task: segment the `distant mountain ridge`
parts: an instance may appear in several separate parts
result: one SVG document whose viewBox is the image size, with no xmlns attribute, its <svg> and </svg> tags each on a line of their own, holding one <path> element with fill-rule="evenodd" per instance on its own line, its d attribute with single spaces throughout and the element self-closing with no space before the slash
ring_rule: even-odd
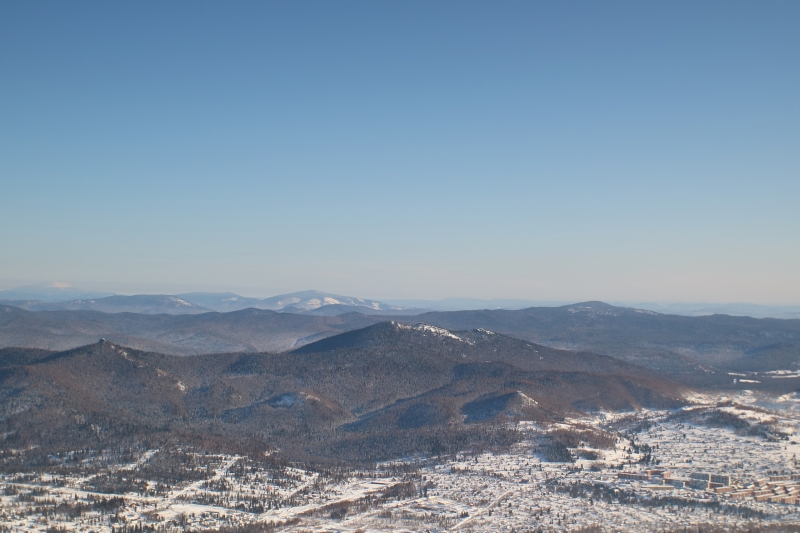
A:
<svg viewBox="0 0 800 533">
<path fill-rule="evenodd" d="M 410 309 L 386 304 L 375 300 L 332 294 L 314 290 L 309 290 L 279 295 L 263 299 L 240 296 L 232 293 L 184 293 L 177 296 L 187 301 L 212 310 L 223 312 L 251 308 L 297 313 L 306 313 L 322 315 L 334 315 L 349 312 L 359 312 L 363 314 L 416 313 L 427 311 L 423 309 Z"/>
<path fill-rule="evenodd" d="M 627 306 L 650 310 L 665 314 L 673 314 L 687 316 L 703 316 L 721 314 L 759 318 L 800 319 L 800 306 L 778 305 L 764 305 L 745 303 L 729 303 L 725 304 L 705 303 L 672 303 L 666 304 L 645 302 L 625 305 Z"/>
<path fill-rule="evenodd" d="M 10 305 L 31 311 L 96 311 L 106 313 L 124 313 L 122 312 L 149 314 L 194 314 L 208 312 L 212 310 L 194 304 L 176 296 L 166 295 L 136 295 L 130 296 L 115 295 L 94 299 L 82 299 L 59 302 L 0 300 L 0 304 Z"/>
<path fill-rule="evenodd" d="M 410 326 L 421 323 L 451 331 L 467 331 L 481 328 L 519 339 L 554 348 L 603 354 L 651 369 L 687 383 L 699 380 L 705 383 L 713 376 L 720 387 L 729 386 L 738 377 L 728 373 L 800 372 L 800 319 L 759 319 L 721 315 L 691 317 L 656 313 L 648 310 L 619 307 L 599 302 L 585 302 L 561 307 L 543 307 L 518 310 L 487 310 L 425 313 L 412 316 L 397 314 L 365 314 L 338 309 L 328 315 L 329 305 L 306 311 L 288 306 L 280 311 L 249 309 L 224 313 L 204 312 L 185 314 L 102 313 L 94 311 L 49 311 L 29 312 L 12 306 L 0 307 L 0 346 L 63 350 L 90 343 L 101 337 L 138 349 L 183 355 L 256 351 L 287 352 L 330 336 L 381 322 L 393 321 Z M 747 377 L 751 381 L 767 383 L 760 375 Z"/>
<path fill-rule="evenodd" d="M 498 298 L 492 299 L 462 298 L 446 298 L 437 300 L 417 299 L 383 299 L 386 303 L 406 308 L 428 309 L 432 311 L 453 311 L 483 309 L 498 309 L 515 310 L 533 307 L 554 307 L 572 303 L 568 301 L 542 301 L 526 299 L 502 299 Z"/>
<path fill-rule="evenodd" d="M 31 312 L 16 307 L 0 305 L 0 347 L 25 347 L 62 351 L 94 342 L 101 338 L 141 350 L 180 355 L 190 355 L 229 352 L 284 352 L 333 334 L 360 328 L 374 323 L 377 319 L 356 313 L 349 313 L 337 316 L 313 316 L 254 309 L 247 309 L 226 313 L 210 312 L 174 315 L 162 314 L 106 313 L 95 311 L 51 311 Z"/>
<path fill-rule="evenodd" d="M 0 298 L 0 304 L 13 306 L 32 311 L 56 311 L 71 310 L 98 311 L 108 313 L 117 313 L 128 312 L 150 314 L 195 314 L 214 311 L 221 312 L 237 311 L 250 308 L 295 313 L 305 313 L 323 316 L 331 316 L 351 312 L 358 312 L 364 314 L 414 314 L 427 311 L 423 309 L 406 309 L 389 305 L 373 300 L 330 294 L 317 291 L 303 291 L 263 299 L 246 297 L 231 293 L 190 293 L 175 295 L 114 295 L 97 298 L 90 297 L 71 300 L 63 300 L 26 298 L 22 299 Z M 5 291 L 6 296 L 25 296 L 22 292 Z"/>
<path fill-rule="evenodd" d="M 563 301 L 542 301 L 523 299 L 496 299 L 450 298 L 435 300 L 409 299 L 384 299 L 380 301 L 334 294 L 313 290 L 301 291 L 264 298 L 248 297 L 230 292 L 194 292 L 169 295 L 144 294 L 128 296 L 80 289 L 63 282 L 54 282 L 26 286 L 0 292 L 0 304 L 17 306 L 29 310 L 95 310 L 105 312 L 132 312 L 153 314 L 164 313 L 168 314 L 195 313 L 207 311 L 229 312 L 250 308 L 331 316 L 348 312 L 385 315 L 415 315 L 430 311 L 514 310 L 538 307 L 561 307 L 574 304 Z M 614 302 L 616 307 L 628 307 L 661 313 L 688 316 L 704 316 L 716 314 L 762 318 L 800 319 L 800 305 L 766 305 L 746 303 L 694 303 Z M 166 301 L 159 303 L 154 299 L 178 298 L 194 305 L 189 306 Z M 114 295 L 113 301 L 105 299 Z"/>
</svg>

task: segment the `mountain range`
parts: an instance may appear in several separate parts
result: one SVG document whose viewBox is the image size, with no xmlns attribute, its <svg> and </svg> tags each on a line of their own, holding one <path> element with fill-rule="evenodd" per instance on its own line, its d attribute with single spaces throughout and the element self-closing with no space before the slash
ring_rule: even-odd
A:
<svg viewBox="0 0 800 533">
<path fill-rule="evenodd" d="M 703 316 L 717 314 L 724 314 L 734 316 L 744 316 L 758 318 L 800 319 L 800 306 L 776 305 L 762 305 L 747 303 L 664 303 L 642 302 L 638 303 L 619 304 L 625 306 L 639 308 L 666 314 L 674 314 L 688 316 Z"/>
<path fill-rule="evenodd" d="M 94 310 L 106 312 L 129 312 L 155 314 L 191 314 L 211 311 L 226 312 L 251 308 L 332 316 L 348 312 L 359 312 L 363 314 L 414 315 L 427 311 L 454 311 L 498 309 L 515 310 L 537 307 L 559 307 L 570 303 L 561 301 L 538 301 L 522 299 L 496 299 L 450 298 L 438 300 L 403 299 L 386 299 L 379 301 L 314 291 L 302 291 L 265 298 L 246 297 L 233 293 L 198 292 L 164 295 L 145 294 L 129 296 L 80 289 L 62 281 L 25 286 L 0 292 L 0 304 L 11 305 L 28 310 Z M 759 318 L 800 318 L 800 306 L 762 305 L 747 303 L 695 303 L 619 302 L 614 305 L 683 316 L 701 316 L 721 314 Z"/>
<path fill-rule="evenodd" d="M 513 311 L 501 310 L 468 311 L 420 314 L 414 319 L 450 329 L 486 328 L 515 337 L 567 350 L 585 350 L 612 355 L 650 368 L 675 374 L 695 372 L 698 364 L 721 369 L 768 371 L 783 369 L 797 369 L 800 362 L 800 319 L 759 319 L 721 315 L 691 317 L 657 313 L 646 310 L 612 306 L 601 302 L 587 302 L 554 308 L 542 307 Z"/>
<path fill-rule="evenodd" d="M 325 316 L 333 316 L 349 312 L 358 312 L 364 314 L 417 314 L 427 310 L 421 309 L 409 309 L 392 306 L 373 300 L 336 295 L 315 291 L 303 291 L 261 299 L 240 296 L 232 293 L 190 293 L 174 295 L 114 295 L 99 297 L 87 297 L 73 300 L 37 299 L 33 298 L 13 299 L 13 296 L 32 296 L 28 293 L 16 291 L 2 291 L 0 295 L 0 304 L 9 305 L 32 311 L 64 311 L 68 310 L 97 311 L 108 313 L 179 314 L 196 314 L 214 311 L 221 312 L 239 311 L 248 308 Z"/>
<path fill-rule="evenodd" d="M 415 453 L 432 453 L 497 442 L 496 422 L 512 420 L 556 421 L 588 410 L 678 407 L 683 404 L 686 388 L 653 371 L 606 355 L 553 349 L 485 330 L 449 331 L 426 324 L 406 325 L 395 322 L 383 322 L 318 341 L 286 354 L 254 353 L 180 357 L 136 350 L 105 340 L 63 352 L 14 348 L 0 349 L 0 430 L 5 447 L 42 446 L 45 450 L 104 447 L 123 441 L 147 439 L 151 444 L 179 437 L 185 441 L 249 442 L 251 446 L 286 449 L 287 455 L 373 461 Z"/>
<path fill-rule="evenodd" d="M 547 424 L 595 410 L 630 411 L 641 407 L 668 408 L 683 406 L 687 393 L 710 390 L 757 390 L 788 395 L 800 389 L 800 320 L 760 319 L 722 315 L 687 317 L 592 302 L 564 306 L 506 310 L 428 312 L 415 316 L 385 316 L 349 312 L 332 316 L 308 314 L 313 309 L 285 312 L 298 301 L 280 302 L 281 310 L 252 309 L 188 314 L 115 313 L 79 310 L 31 311 L 0 304 L 0 437 L 3 449 L 37 446 L 45 453 L 55 450 L 97 448 L 144 441 L 150 446 L 173 441 L 220 448 L 260 450 L 282 449 L 295 458 L 330 461 L 377 461 L 419 453 L 427 454 L 512 444 L 518 435 L 501 421 L 528 420 Z M 169 297 L 174 305 L 198 305 L 183 298 Z"/>
<path fill-rule="evenodd" d="M 346 312 L 354 311 L 366 314 L 403 311 L 403 308 L 389 305 L 374 300 L 331 294 L 313 290 L 309 290 L 280 295 L 263 299 L 244 297 L 231 293 L 188 293 L 177 295 L 182 299 L 214 311 L 230 311 L 251 308 L 300 313 L 314 311 L 333 306 L 342 308 Z"/>
<path fill-rule="evenodd" d="M 210 310 L 190 302 L 177 296 L 167 295 L 135 295 L 129 296 L 113 295 L 100 298 L 90 298 L 62 301 L 22 300 L 0 300 L 0 304 L 10 305 L 31 311 L 95 311 L 107 313 L 120 313 L 124 312 L 148 314 L 195 314 L 209 312 Z"/>
<path fill-rule="evenodd" d="M 119 313 L 106 313 L 95 311 L 28 311 L 12 306 L 0 306 L 0 347 L 27 347 L 54 350 L 64 350 L 95 342 L 101 337 L 136 349 L 178 355 L 191 355 L 227 352 L 287 351 L 321 338 L 373 324 L 374 318 L 356 313 L 333 316 L 319 316 L 250 309 L 225 313 L 209 312 L 187 315 Z"/>
<path fill-rule="evenodd" d="M 800 371 L 800 319 L 759 319 L 721 315 L 691 317 L 656 313 L 651 311 L 613 306 L 597 301 L 560 307 L 542 307 L 517 310 L 490 310 L 423 313 L 415 316 L 368 315 L 354 312 L 330 315 L 250 309 L 223 313 L 213 312 L 180 315 L 120 313 L 103 313 L 95 311 L 28 311 L 12 306 L 0 306 L 0 347 L 20 347 L 59 350 L 71 349 L 103 338 L 136 349 L 179 355 L 187 355 L 229 352 L 289 351 L 329 336 L 386 321 L 410 324 L 423 322 L 449 330 L 487 329 L 512 337 L 560 349 L 604 354 L 688 381 L 700 378 L 699 369 L 717 374 L 720 380 L 727 380 L 727 372 Z"/>
</svg>

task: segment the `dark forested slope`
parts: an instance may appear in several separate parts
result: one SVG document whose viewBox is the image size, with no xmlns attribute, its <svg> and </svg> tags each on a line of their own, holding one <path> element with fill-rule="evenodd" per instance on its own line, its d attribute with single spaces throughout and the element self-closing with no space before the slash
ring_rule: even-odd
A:
<svg viewBox="0 0 800 533">
<path fill-rule="evenodd" d="M 316 343 L 290 354 L 221 354 L 184 357 L 138 351 L 105 341 L 67 351 L 9 350 L 0 351 L 0 433 L 5 447 L 40 445 L 50 448 L 97 447 L 125 439 L 245 440 L 265 447 L 276 446 L 300 455 L 368 460 L 433 449 L 464 446 L 497 435 L 495 421 L 522 419 L 548 421 L 589 409 L 633 409 L 640 406 L 663 407 L 680 406 L 682 388 L 649 370 L 604 355 L 560 351 L 485 331 L 451 332 L 421 324 L 413 328 L 395 323 L 383 323 Z"/>
<path fill-rule="evenodd" d="M 721 315 L 694 317 L 660 314 L 649 311 L 610 306 L 601 302 L 587 302 L 563 307 L 540 307 L 514 311 L 500 310 L 487 310 L 427 313 L 414 317 L 395 317 L 400 321 L 420 321 L 451 330 L 484 328 L 517 338 L 567 350 L 585 350 L 606 354 L 661 371 L 677 374 L 695 373 L 698 365 L 726 370 L 766 371 L 797 368 L 800 363 L 800 319 L 759 319 Z"/>
</svg>

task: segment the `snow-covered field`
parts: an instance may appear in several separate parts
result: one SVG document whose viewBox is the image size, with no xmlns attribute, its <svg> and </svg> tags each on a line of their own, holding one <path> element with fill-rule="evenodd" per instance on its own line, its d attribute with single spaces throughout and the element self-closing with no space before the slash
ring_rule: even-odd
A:
<svg viewBox="0 0 800 533">
<path fill-rule="evenodd" d="M 190 450 L 148 450 L 116 463 L 110 455 L 54 458 L 49 468 L 5 474 L 0 478 L 0 531 L 213 531 L 256 523 L 276 523 L 278 531 L 575 531 L 595 526 L 607 531 L 681 530 L 706 523 L 729 529 L 756 523 L 800 524 L 800 471 L 795 460 L 800 449 L 798 400 L 795 395 L 770 399 L 749 392 L 731 398 L 697 396 L 692 407 L 676 412 L 601 413 L 545 428 L 521 422 L 525 440 L 503 452 L 458 455 L 438 460 L 432 458 L 378 465 L 374 470 L 332 469 L 317 471 L 233 455 L 198 454 Z M 572 431 L 580 437 L 568 447 L 573 462 L 546 462 L 545 444 Z M 172 481 L 171 458 L 186 468 L 185 480 Z M 594 430 L 607 437 L 600 448 L 582 440 Z"/>
</svg>

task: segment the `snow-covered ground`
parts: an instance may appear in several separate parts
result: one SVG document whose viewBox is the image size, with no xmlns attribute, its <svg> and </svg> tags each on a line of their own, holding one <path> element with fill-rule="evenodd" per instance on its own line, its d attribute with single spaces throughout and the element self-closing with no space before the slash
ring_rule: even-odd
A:
<svg viewBox="0 0 800 533">
<path fill-rule="evenodd" d="M 570 419 L 549 428 L 521 422 L 525 440 L 501 453 L 462 454 L 438 461 L 426 460 L 381 464 L 374 470 L 335 470 L 313 471 L 231 455 L 211 455 L 182 451 L 181 464 L 191 463 L 193 478 L 176 484 L 147 478 L 163 451 L 149 450 L 116 465 L 108 455 L 84 460 L 79 468 L 54 465 L 51 472 L 4 474 L 0 479 L 0 531 L 52 531 L 107 532 L 127 526 L 156 531 L 199 531 L 269 521 L 288 531 L 573 531 L 596 525 L 607 531 L 651 531 L 713 524 L 731 529 L 753 523 L 800 523 L 800 473 L 796 461 L 800 448 L 800 412 L 796 395 L 771 399 L 749 392 L 732 397 L 696 396 L 692 407 L 679 412 L 602 413 Z M 574 462 L 544 462 L 543 445 L 570 431 L 586 436 L 593 431 L 603 431 L 605 448 L 581 441 L 570 446 Z M 119 493 L 98 490 L 98 473 L 123 485 L 130 480 L 147 481 Z M 692 488 L 703 473 L 725 482 Z M 711 425 L 706 420 L 736 420 L 740 427 Z M 744 427 L 769 429 L 748 432 Z"/>
</svg>

